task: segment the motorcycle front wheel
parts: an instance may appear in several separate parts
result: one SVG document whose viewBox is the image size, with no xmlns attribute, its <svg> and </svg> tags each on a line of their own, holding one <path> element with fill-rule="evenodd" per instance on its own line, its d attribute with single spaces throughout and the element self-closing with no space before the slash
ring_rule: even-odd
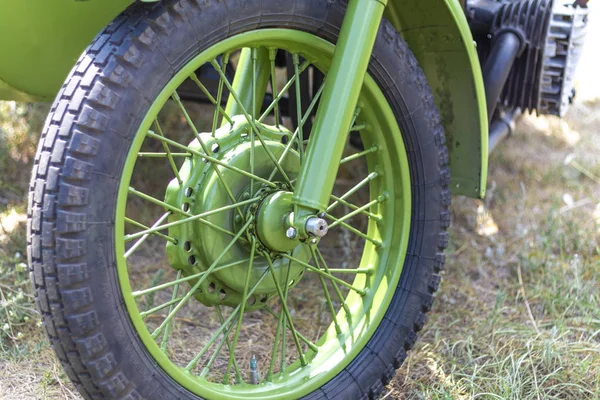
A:
<svg viewBox="0 0 600 400">
<path fill-rule="evenodd" d="M 100 33 L 78 61 L 51 108 L 35 160 L 29 203 L 29 256 L 36 297 L 46 331 L 67 374 L 85 398 L 158 399 L 374 399 L 389 382 L 415 342 L 440 281 L 449 224 L 448 155 L 438 113 L 424 75 L 405 42 L 385 20 L 381 26 L 352 127 L 361 145 L 347 145 L 326 216 L 330 229 L 324 239 L 296 242 L 292 231 L 274 235 L 279 223 L 264 209 L 266 204 L 291 208 L 291 194 L 311 144 L 305 128 L 321 104 L 322 84 L 311 83 L 302 91 L 298 83 L 320 71 L 326 79 L 345 10 L 344 1 L 225 1 L 165 0 L 153 5 L 135 3 Z M 253 77 L 259 68 L 269 68 L 269 80 L 249 82 L 251 88 L 261 87 L 270 95 L 244 102 L 236 92 L 230 70 L 235 71 L 244 53 L 250 55 Z M 180 88 L 192 85 L 203 95 L 204 103 L 187 101 Z M 258 64 L 259 54 L 267 55 L 271 65 Z M 294 110 L 283 105 L 293 95 Z"/>
</svg>

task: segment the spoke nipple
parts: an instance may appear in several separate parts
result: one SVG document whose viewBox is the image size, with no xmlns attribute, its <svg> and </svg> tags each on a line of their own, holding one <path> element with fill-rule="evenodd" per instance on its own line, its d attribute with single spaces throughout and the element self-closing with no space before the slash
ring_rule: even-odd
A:
<svg viewBox="0 0 600 400">
<path fill-rule="evenodd" d="M 243 219 L 242 216 L 238 215 L 236 215 L 235 218 L 235 222 L 237 223 L 241 223 Z"/>
<path fill-rule="evenodd" d="M 245 192 L 242 197 L 245 201 L 246 200 L 250 199 L 250 194 L 249 192 Z"/>
<path fill-rule="evenodd" d="M 294 227 L 290 227 L 286 232 L 286 236 L 287 238 L 292 240 L 296 239 L 297 235 L 297 231 Z"/>
<path fill-rule="evenodd" d="M 310 243 L 313 245 L 314 245 L 318 244 L 319 240 L 317 238 L 313 238 Z"/>
</svg>

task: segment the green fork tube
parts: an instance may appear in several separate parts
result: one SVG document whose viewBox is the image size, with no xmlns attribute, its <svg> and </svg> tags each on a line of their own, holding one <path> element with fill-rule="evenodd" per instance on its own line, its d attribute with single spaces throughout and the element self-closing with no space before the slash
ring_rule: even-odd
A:
<svg viewBox="0 0 600 400">
<path fill-rule="evenodd" d="M 257 118 L 260 114 L 266 91 L 270 78 L 270 65 L 269 50 L 265 48 L 255 48 L 257 49 L 244 48 L 241 52 L 232 86 L 244 108 L 250 113 L 254 111 L 253 115 Z M 229 116 L 242 115 L 242 109 L 231 94 L 228 99 L 225 111 Z M 223 125 L 227 122 L 223 120 Z"/>
<path fill-rule="evenodd" d="M 309 216 L 325 210 L 328 204 L 353 118 L 387 0 L 350 0 L 333 57 L 332 64 L 327 76 L 323 94 L 313 127 L 306 155 L 292 200 L 296 210 L 294 225 L 303 231 L 305 219 Z"/>
</svg>

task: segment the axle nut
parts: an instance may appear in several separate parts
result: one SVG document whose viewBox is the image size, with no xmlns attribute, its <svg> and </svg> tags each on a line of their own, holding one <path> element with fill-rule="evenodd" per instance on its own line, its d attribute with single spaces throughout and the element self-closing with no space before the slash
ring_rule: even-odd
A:
<svg viewBox="0 0 600 400">
<path fill-rule="evenodd" d="M 294 227 L 290 227 L 286 232 L 286 237 L 291 240 L 296 239 L 297 235 L 297 231 Z"/>
<path fill-rule="evenodd" d="M 328 223 L 323 219 L 314 217 L 307 220 L 305 228 L 307 233 L 314 236 L 321 238 L 325 236 L 328 232 Z"/>
</svg>

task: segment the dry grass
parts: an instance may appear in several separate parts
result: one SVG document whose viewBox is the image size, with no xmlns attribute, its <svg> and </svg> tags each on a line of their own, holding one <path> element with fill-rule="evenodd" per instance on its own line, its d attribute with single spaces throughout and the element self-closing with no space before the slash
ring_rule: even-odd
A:
<svg viewBox="0 0 600 400">
<path fill-rule="evenodd" d="M 390 399 L 453 399 L 457 398 L 522 399 L 600 399 L 600 278 L 600 186 L 599 175 L 600 133 L 594 128 L 600 119 L 600 102 L 575 106 L 565 123 L 553 118 L 525 118 L 520 124 L 517 134 L 502 145 L 490 161 L 490 191 L 485 202 L 462 198 L 454 198 L 452 240 L 444 283 L 419 344 L 390 386 Z"/>
</svg>

